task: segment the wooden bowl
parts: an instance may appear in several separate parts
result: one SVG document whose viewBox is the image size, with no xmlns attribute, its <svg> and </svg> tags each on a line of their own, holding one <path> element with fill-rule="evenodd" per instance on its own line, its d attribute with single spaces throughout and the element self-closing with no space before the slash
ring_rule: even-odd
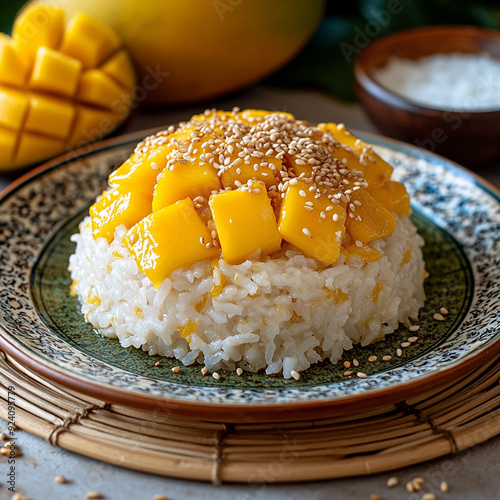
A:
<svg viewBox="0 0 500 500">
<path fill-rule="evenodd" d="M 431 26 L 402 31 L 375 41 L 361 52 L 355 63 L 355 87 L 359 100 L 372 121 L 384 134 L 425 148 L 454 160 L 468 167 L 473 167 L 490 163 L 500 158 L 500 110 L 474 112 L 437 109 L 417 104 L 408 99 L 389 90 L 374 79 L 374 72 L 386 65 L 390 57 L 414 59 L 438 53 L 489 53 L 492 57 L 500 59 L 500 32 L 492 30 L 462 26 Z"/>
</svg>

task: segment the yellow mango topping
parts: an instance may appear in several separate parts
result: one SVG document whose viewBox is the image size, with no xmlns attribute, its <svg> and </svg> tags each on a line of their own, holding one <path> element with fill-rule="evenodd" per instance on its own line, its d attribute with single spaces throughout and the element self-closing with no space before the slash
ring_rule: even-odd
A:
<svg viewBox="0 0 500 500">
<path fill-rule="evenodd" d="M 377 239 L 388 237 L 392 234 L 396 227 L 396 218 L 373 198 L 365 189 L 361 188 L 351 194 L 351 202 L 348 209 L 348 216 L 346 220 L 346 228 L 352 240 L 356 242 L 368 243 Z"/>
<path fill-rule="evenodd" d="M 345 262 L 348 263 L 353 256 L 357 256 L 361 258 L 364 262 L 374 262 L 378 260 L 382 257 L 382 253 L 378 250 L 367 245 L 363 245 L 359 246 L 354 243 L 342 247 L 341 253 L 345 256 Z"/>
<path fill-rule="evenodd" d="M 300 181 L 288 187 L 281 209 L 278 226 L 282 238 L 296 246 L 308 255 L 317 259 L 326 264 L 332 264 L 338 259 L 345 230 L 346 210 L 339 204 L 334 204 L 325 196 L 315 199 L 315 192 L 309 190 L 310 185 Z"/>
<path fill-rule="evenodd" d="M 219 178 L 216 171 L 210 164 L 202 162 L 202 165 L 196 161 L 190 164 L 184 164 L 178 163 L 169 168 L 164 169 L 158 178 L 154 192 L 152 210 L 156 211 L 181 199 L 188 197 L 194 200 L 199 197 L 207 200 L 213 190 L 220 190 L 220 185 Z"/>
<path fill-rule="evenodd" d="M 390 179 L 393 169 L 390 165 L 377 154 L 373 150 L 371 145 L 361 140 L 345 128 L 344 124 L 326 123 L 318 124 L 318 129 L 330 134 L 339 143 L 352 149 L 359 159 L 358 167 L 364 174 L 366 180 L 370 185 L 381 184 Z"/>
<path fill-rule="evenodd" d="M 151 197 L 148 198 L 138 191 L 125 190 L 118 188 L 113 190 L 104 192 L 99 200 L 90 207 L 90 213 L 94 238 L 104 237 L 110 242 L 113 240 L 115 228 L 119 225 L 124 224 L 128 229 L 151 212 Z"/>
<path fill-rule="evenodd" d="M 334 265 L 342 253 L 345 263 L 355 256 L 365 263 L 378 261 L 383 254 L 368 243 L 391 236 L 397 224 L 396 216 L 405 217 L 411 213 L 408 195 L 403 185 L 390 179 L 393 168 L 339 124 L 324 124 L 314 127 L 286 113 L 235 109 L 229 112 L 212 110 L 193 116 L 191 120 L 147 138 L 138 145 L 134 152 L 109 178 L 111 188 L 90 210 L 95 237 L 103 236 L 110 241 L 118 224 L 125 224 L 128 230 L 123 240 L 141 270 L 157 287 L 175 270 L 207 259 L 211 260 L 214 284 L 208 295 L 214 297 L 222 293 L 226 284 L 218 267 L 221 257 L 229 264 L 237 265 L 248 259 L 259 259 L 279 251 L 285 241 L 326 266 Z M 107 93 L 107 79 L 85 69 L 79 94 L 82 99 L 98 99 Z M 10 103 L 0 117 L 0 128 L 6 124 L 23 123 L 23 110 L 27 105 L 22 95 L 9 94 Z M 63 124 L 69 122 L 70 111 L 60 99 L 54 102 L 54 119 Z M 86 91 L 87 78 L 102 85 L 100 92 Z M 13 148 L 11 136 L 3 134 L 5 148 Z M 49 103 L 39 101 L 40 113 L 48 113 Z M 335 302 L 340 302 L 343 296 L 340 289 L 330 297 Z M 86 118 L 77 110 L 76 121 Z"/>
<path fill-rule="evenodd" d="M 0 145 L 5 146 L 0 149 L 0 170 L 13 169 L 40 162 L 67 150 L 103 138 L 118 126 L 127 116 L 133 101 L 132 92 L 135 85 L 135 73 L 131 61 L 120 40 L 111 28 L 83 14 L 74 15 L 65 28 L 64 13 L 62 9 L 29 4 L 14 22 L 12 38 L 0 33 Z"/>
<path fill-rule="evenodd" d="M 412 211 L 411 208 L 410 199 L 405 187 L 402 183 L 395 181 L 389 180 L 380 185 L 368 186 L 367 190 L 375 200 L 379 202 L 383 207 L 390 211 L 395 213 L 400 216 L 405 216 L 410 215 Z"/>
<path fill-rule="evenodd" d="M 235 190 L 224 191 L 210 197 L 209 203 L 221 247 L 224 260 L 231 264 L 238 264 L 257 253 L 257 257 L 268 255 L 280 249 L 281 245 L 281 237 L 278 231 L 273 210 L 264 185 L 256 182 L 251 187 L 244 186 Z"/>
<path fill-rule="evenodd" d="M 128 230 L 122 240 L 136 261 L 140 269 L 151 281 L 155 287 L 159 287 L 165 278 L 177 269 L 190 266 L 197 262 L 218 256 L 219 250 L 212 245 L 212 239 L 209 231 L 196 212 L 192 200 L 186 198 L 160 210 L 149 214 Z"/>
</svg>

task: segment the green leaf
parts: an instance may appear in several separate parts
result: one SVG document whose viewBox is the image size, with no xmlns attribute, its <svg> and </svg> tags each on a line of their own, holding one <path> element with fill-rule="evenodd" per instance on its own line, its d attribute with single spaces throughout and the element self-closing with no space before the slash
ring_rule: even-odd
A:
<svg viewBox="0 0 500 500">
<path fill-rule="evenodd" d="M 14 20 L 18 12 L 21 8 L 25 2 L 24 0 L 3 0 L 0 4 L 0 32 L 10 34 Z"/>
</svg>

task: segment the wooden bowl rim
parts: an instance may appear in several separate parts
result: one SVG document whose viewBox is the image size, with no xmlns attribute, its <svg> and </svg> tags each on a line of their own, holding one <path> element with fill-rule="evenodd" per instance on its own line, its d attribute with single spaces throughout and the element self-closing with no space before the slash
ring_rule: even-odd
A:
<svg viewBox="0 0 500 500">
<path fill-rule="evenodd" d="M 420 27 L 399 31 L 380 38 L 374 41 L 361 51 L 354 63 L 354 78 L 357 85 L 367 93 L 391 107 L 420 116 L 424 115 L 429 118 L 442 119 L 444 113 L 451 114 L 457 114 L 489 120 L 500 117 L 500 107 L 496 109 L 483 111 L 459 110 L 429 107 L 415 102 L 403 96 L 392 91 L 374 79 L 367 63 L 373 54 L 390 45 L 406 43 L 424 36 L 445 36 L 453 33 L 474 38 L 490 39 L 498 42 L 500 48 L 500 31 L 492 29 L 463 25 L 438 25 Z"/>
</svg>

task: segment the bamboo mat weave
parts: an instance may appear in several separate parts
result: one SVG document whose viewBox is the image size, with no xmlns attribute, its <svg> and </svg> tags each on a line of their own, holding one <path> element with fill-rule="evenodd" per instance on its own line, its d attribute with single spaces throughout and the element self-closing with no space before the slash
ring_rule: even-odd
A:
<svg viewBox="0 0 500 500">
<path fill-rule="evenodd" d="M 458 452 L 484 441 L 500 433 L 500 365 L 496 359 L 463 378 L 395 404 L 330 418 L 282 423 L 228 424 L 188 420 L 169 415 L 168 410 L 143 411 L 101 401 L 47 381 L 28 370 L 0 350 L 1 418 L 7 419 L 6 387 L 16 386 L 16 422 L 18 426 L 49 441 L 53 445 L 121 466 L 151 473 L 180 478 L 208 481 L 218 484 L 225 482 L 291 482 L 365 475 L 393 470 Z"/>
</svg>

